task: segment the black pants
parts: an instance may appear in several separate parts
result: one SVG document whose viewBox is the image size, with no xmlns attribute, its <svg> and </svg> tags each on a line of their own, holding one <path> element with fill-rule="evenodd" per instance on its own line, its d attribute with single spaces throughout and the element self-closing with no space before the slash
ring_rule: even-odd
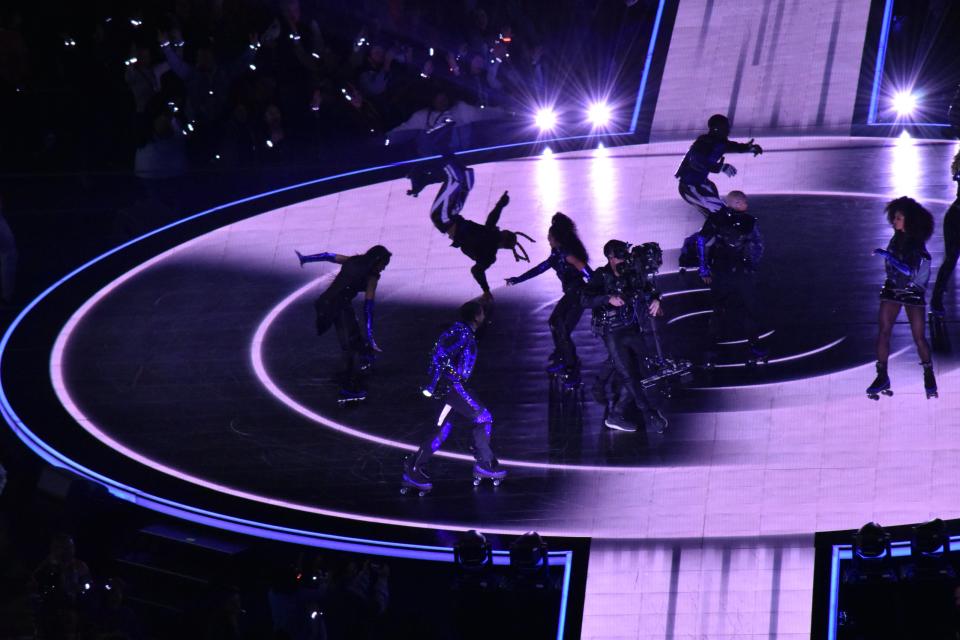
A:
<svg viewBox="0 0 960 640">
<path fill-rule="evenodd" d="M 617 374 L 621 377 L 623 387 L 612 411 L 622 416 L 632 400 L 641 412 L 649 412 L 654 408 L 640 383 L 647 373 L 645 358 L 647 351 L 645 336 L 638 328 L 630 327 L 604 333 L 603 339 Z"/>
<path fill-rule="evenodd" d="M 742 271 L 725 271 L 715 269 L 712 274 L 711 293 L 713 311 L 710 322 L 710 336 L 715 341 L 725 339 L 731 320 L 740 312 L 742 330 L 748 340 L 754 341 L 758 338 L 759 330 L 758 315 L 759 311 L 756 299 L 756 278 L 754 272 Z"/>
<path fill-rule="evenodd" d="M 473 433 L 473 454 L 478 463 L 488 468 L 495 458 L 490 445 L 493 420 L 489 410 L 476 399 L 471 391 L 460 382 L 450 380 L 445 386 L 447 390 L 440 399 L 444 406 L 437 421 L 436 430 L 429 438 L 422 443 L 416 455 L 414 466 L 422 466 L 443 444 L 452 429 L 451 412 L 471 421 Z"/>
<path fill-rule="evenodd" d="M 549 317 L 549 324 L 557 355 L 569 371 L 577 368 L 578 360 L 575 345 L 572 340 L 571 335 L 582 316 L 584 309 L 580 302 L 580 290 L 572 290 L 565 293 Z"/>
<path fill-rule="evenodd" d="M 332 325 L 335 329 L 341 350 L 343 364 L 341 373 L 344 387 L 354 391 L 361 390 L 363 385 L 360 367 L 360 359 L 366 356 L 367 348 L 361 336 L 361 332 L 358 320 L 351 304 L 347 303 L 328 302 L 322 298 L 316 301 L 315 307 L 317 312 L 317 329 L 318 335 L 323 335 Z"/>
<path fill-rule="evenodd" d="M 931 299 L 931 307 L 938 310 L 943 310 L 943 297 L 947 283 L 953 273 L 960 254 L 960 198 L 953 203 L 945 215 L 943 222 L 944 246 L 945 244 L 943 261 L 938 271 Z"/>
<path fill-rule="evenodd" d="M 681 181 L 678 185 L 678 189 L 681 196 L 684 200 L 695 207 L 706 217 L 722 209 L 724 204 L 716 186 L 711 180 L 706 179 L 701 184 L 692 184 Z"/>
</svg>

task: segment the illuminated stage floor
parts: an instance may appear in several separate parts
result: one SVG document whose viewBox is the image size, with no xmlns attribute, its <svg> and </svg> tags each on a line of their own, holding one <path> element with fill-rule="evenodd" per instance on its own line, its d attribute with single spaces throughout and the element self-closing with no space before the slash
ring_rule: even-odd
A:
<svg viewBox="0 0 960 640">
<path fill-rule="evenodd" d="M 767 151 L 761 158 L 730 157 L 741 171 L 735 179 L 717 178 L 721 190 L 746 190 L 768 245 L 760 276 L 772 362 L 756 370 L 743 367 L 743 346 L 730 346 L 721 355 L 727 363 L 666 403 L 671 428 L 665 435 L 610 432 L 601 425 L 602 408 L 585 395 L 581 417 L 557 414 L 543 369 L 551 347 L 546 321 L 560 288 L 551 273 L 514 288 L 495 287 L 496 316 L 481 345 L 474 387 L 495 414 L 494 447 L 511 475 L 501 488 L 472 488 L 466 438 L 451 436 L 446 454 L 434 463 L 435 492 L 425 499 L 399 496 L 400 461 L 432 425 L 438 406 L 417 396 L 430 346 L 461 303 L 479 293 L 465 258 L 431 227 L 427 214 L 433 187 L 416 200 L 406 196 L 404 179 L 368 186 L 272 210 L 202 235 L 132 269 L 83 304 L 58 337 L 50 365 L 57 394 L 77 423 L 76 446 L 95 447 L 89 435 L 139 462 L 212 491 L 302 512 L 423 528 L 474 528 L 496 532 L 538 531 L 547 535 L 663 541 L 706 547 L 753 539 L 758 549 L 778 538 L 804 549 L 790 587 L 809 597 L 814 531 L 855 528 L 872 519 L 888 525 L 960 516 L 960 378 L 954 358 L 937 358 L 941 399 L 926 401 L 908 329 L 897 325 L 890 368 L 896 396 L 871 403 L 862 392 L 873 377 L 873 345 L 882 263 L 869 255 L 891 235 L 882 212 L 885 197 L 915 194 L 935 212 L 939 227 L 930 245 L 936 268 L 943 250 L 938 221 L 955 195 L 948 170 L 953 144 L 836 138 L 762 140 Z M 476 167 L 476 186 L 463 213 L 480 220 L 505 189 L 512 197 L 500 224 L 545 239 L 529 247 L 534 262 L 547 256 L 546 229 L 553 211 L 563 210 L 576 220 L 596 267 L 607 239 L 660 243 L 666 254 L 660 285 L 668 294 L 662 331 L 667 351 L 698 360 L 708 303 L 698 279 L 674 272 L 682 239 L 700 227 L 701 216 L 678 198 L 673 172 L 686 145 L 663 144 L 499 162 Z M 337 408 L 331 375 L 339 359 L 335 335 L 314 336 L 312 301 L 334 272 L 330 265 L 298 266 L 293 250 L 359 253 L 380 242 L 395 253 L 378 291 L 378 341 L 384 349 L 366 404 L 353 410 Z M 584 317 L 575 336 L 588 379 L 606 357 Z M 493 284 L 524 269 L 504 253 L 488 275 Z M 957 318 L 958 298 L 952 290 L 946 299 L 950 318 Z M 754 552 L 751 566 L 772 570 Z M 10 394 L 14 409 L 31 398 Z"/>
</svg>

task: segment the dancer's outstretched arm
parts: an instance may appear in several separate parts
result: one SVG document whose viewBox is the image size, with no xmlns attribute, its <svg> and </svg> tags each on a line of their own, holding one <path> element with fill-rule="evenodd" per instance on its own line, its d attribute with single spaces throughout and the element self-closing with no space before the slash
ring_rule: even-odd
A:
<svg viewBox="0 0 960 640">
<path fill-rule="evenodd" d="M 548 257 L 548 259 L 533 267 L 519 276 L 508 278 L 506 280 L 507 286 L 512 286 L 526 281 L 544 273 L 550 269 L 552 259 Z"/>
<path fill-rule="evenodd" d="M 305 263 L 320 262 L 331 262 L 339 264 L 343 264 L 350 256 L 327 252 L 308 255 L 302 255 L 299 251 L 295 251 L 300 263 L 301 268 Z"/>
</svg>

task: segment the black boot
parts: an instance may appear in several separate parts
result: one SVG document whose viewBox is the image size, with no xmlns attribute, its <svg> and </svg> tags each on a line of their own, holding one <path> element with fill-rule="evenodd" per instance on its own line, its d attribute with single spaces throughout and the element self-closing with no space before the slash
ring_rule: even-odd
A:
<svg viewBox="0 0 960 640">
<path fill-rule="evenodd" d="M 428 490 L 432 488 L 432 483 L 425 467 L 426 461 L 429 457 L 424 449 L 421 447 L 413 454 L 408 455 L 404 460 L 404 465 L 403 480 L 422 490 Z"/>
<path fill-rule="evenodd" d="M 877 376 L 866 391 L 867 395 L 873 397 L 880 393 L 885 393 L 890 396 L 891 383 L 887 371 L 887 363 L 883 363 L 878 361 L 876 365 Z"/>
</svg>

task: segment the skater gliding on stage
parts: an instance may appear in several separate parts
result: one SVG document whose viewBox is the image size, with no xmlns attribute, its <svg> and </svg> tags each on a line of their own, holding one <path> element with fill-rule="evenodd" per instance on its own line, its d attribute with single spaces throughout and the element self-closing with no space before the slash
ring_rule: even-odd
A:
<svg viewBox="0 0 960 640">
<path fill-rule="evenodd" d="M 443 444 L 452 430 L 451 413 L 471 421 L 473 433 L 473 452 L 476 462 L 473 470 L 475 482 L 483 478 L 489 478 L 498 484 L 506 475 L 506 471 L 500 467 L 490 447 L 493 418 L 488 409 L 478 401 L 467 385 L 472 374 L 478 353 L 476 332 L 484 324 L 486 317 L 485 306 L 480 302 L 475 300 L 466 303 L 460 307 L 460 319 L 440 335 L 433 349 L 428 381 L 423 388 L 423 394 L 444 403 L 436 424 L 436 429 L 415 453 L 405 459 L 403 477 L 404 487 L 426 492 L 433 488 L 424 468 L 431 457 Z"/>
<path fill-rule="evenodd" d="M 873 254 L 885 258 L 886 280 L 880 293 L 879 330 L 876 346 L 877 356 L 877 377 L 865 392 L 875 400 L 880 393 L 891 395 L 891 385 L 887 369 L 893 325 L 902 306 L 906 312 L 923 370 L 924 382 L 927 397 L 937 397 L 937 388 L 929 346 L 925 337 L 925 295 L 930 273 L 930 256 L 924 244 L 933 233 L 934 223 L 932 214 L 910 197 L 900 197 L 888 203 L 885 210 L 887 218 L 894 230 L 894 234 L 886 249 L 876 249 Z"/>
<path fill-rule="evenodd" d="M 729 177 L 736 176 L 737 170 L 732 165 L 725 163 L 724 153 L 753 153 L 754 157 L 763 153 L 763 149 L 752 139 L 745 143 L 728 140 L 731 125 L 727 117 L 717 113 L 708 119 L 708 133 L 699 136 L 690 147 L 675 175 L 679 180 L 678 190 L 682 198 L 697 209 L 705 216 L 722 209 L 724 205 L 716 186 L 708 177 L 710 173 L 723 173 Z"/>
<path fill-rule="evenodd" d="M 446 230 L 446 234 L 451 238 L 453 247 L 458 248 L 476 263 L 471 269 L 471 273 L 481 288 L 485 299 L 491 299 L 492 295 L 486 277 L 486 270 L 496 262 L 498 250 L 503 249 L 511 250 L 516 261 L 530 261 L 525 248 L 518 242 L 518 235 L 535 242 L 528 234 L 501 229 L 497 226 L 501 213 L 510 201 L 509 194 L 505 191 L 489 214 L 483 225 L 459 216 L 454 217 Z"/>
<path fill-rule="evenodd" d="M 582 290 L 592 273 L 588 265 L 588 255 L 578 235 L 575 223 L 568 216 L 558 212 L 553 217 L 548 233 L 548 241 L 552 250 L 548 258 L 522 275 L 506 279 L 507 286 L 513 286 L 537 276 L 552 268 L 561 282 L 563 295 L 548 320 L 555 347 L 552 364 L 547 370 L 552 373 L 562 373 L 567 384 L 572 386 L 579 383 L 580 364 L 571 335 L 584 311 L 580 298 Z"/>
<path fill-rule="evenodd" d="M 322 335 L 334 325 L 343 355 L 343 368 L 339 401 L 344 402 L 363 400 L 366 396 L 363 379 L 372 364 L 375 352 L 380 352 L 373 335 L 373 321 L 375 293 L 381 273 L 389 263 L 391 254 L 384 246 L 376 245 L 360 255 L 348 256 L 331 253 L 303 255 L 296 251 L 301 266 L 313 262 L 331 262 L 341 265 L 341 269 L 330 285 L 315 301 L 317 333 Z M 365 331 L 363 337 L 351 302 L 361 291 L 365 292 Z"/>
</svg>

